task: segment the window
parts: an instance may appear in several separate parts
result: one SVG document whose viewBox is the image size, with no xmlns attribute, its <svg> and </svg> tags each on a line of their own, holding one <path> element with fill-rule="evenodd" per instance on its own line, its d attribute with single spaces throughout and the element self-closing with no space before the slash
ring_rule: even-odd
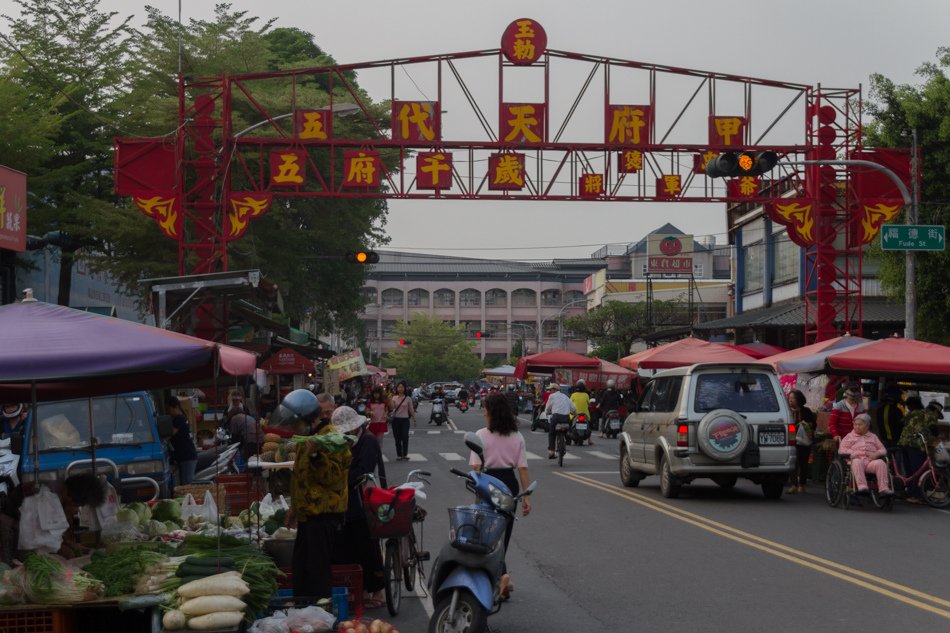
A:
<svg viewBox="0 0 950 633">
<path fill-rule="evenodd" d="M 364 299 L 366 301 L 366 305 L 373 306 L 378 305 L 378 294 L 376 289 L 371 287 L 362 287 L 361 290 L 361 295 Z"/>
<path fill-rule="evenodd" d="M 657 380 L 649 382 L 637 409 L 642 412 L 651 412 L 655 410 L 654 406 L 656 387 Z"/>
<path fill-rule="evenodd" d="M 374 320 L 365 320 L 364 324 L 366 335 L 371 338 L 377 338 L 377 322 L 374 318 Z"/>
<path fill-rule="evenodd" d="M 398 322 L 391 320 L 383 320 L 382 323 L 382 338 L 394 338 L 396 335 L 395 329 Z"/>
<path fill-rule="evenodd" d="M 763 286 L 765 246 L 762 242 L 757 243 L 743 248 L 745 255 L 743 268 L 745 279 L 744 291 L 749 292 L 761 290 Z"/>
<path fill-rule="evenodd" d="M 480 321 L 463 321 L 465 320 L 459 322 L 459 328 L 467 338 L 475 338 L 475 333 L 481 329 L 481 325 Z"/>
<path fill-rule="evenodd" d="M 543 323 L 543 329 L 542 334 L 544 338 L 558 338 L 559 323 L 561 323 L 557 320 L 548 320 Z"/>
<path fill-rule="evenodd" d="M 678 401 L 682 381 L 682 377 L 676 376 L 656 380 L 656 386 L 654 400 L 654 411 L 661 412 L 673 412 Z"/>
<path fill-rule="evenodd" d="M 498 307 L 507 305 L 507 294 L 504 290 L 498 289 L 491 289 L 485 292 L 485 306 L 491 306 Z"/>
<path fill-rule="evenodd" d="M 774 283 L 779 284 L 796 281 L 798 277 L 800 264 L 800 248 L 793 242 L 784 230 L 780 234 L 776 234 L 774 254 L 775 259 L 774 266 Z"/>
<path fill-rule="evenodd" d="M 537 305 L 537 294 L 534 290 L 523 288 L 514 290 L 511 294 L 511 302 L 512 306 L 519 306 L 524 307 L 526 306 L 533 307 Z"/>
<path fill-rule="evenodd" d="M 585 295 L 581 291 L 573 290 L 564 293 L 564 299 L 565 305 L 575 301 L 580 301 L 585 299 Z M 582 307 L 582 304 L 578 303 L 575 306 Z"/>
<path fill-rule="evenodd" d="M 403 304 L 403 291 L 396 289 L 387 289 L 382 292 L 382 303 L 383 307 L 401 307 Z"/>
<path fill-rule="evenodd" d="M 408 306 L 415 307 L 429 307 L 429 291 L 422 289 L 414 289 L 409 291 L 407 298 Z"/>
<path fill-rule="evenodd" d="M 451 307 L 455 305 L 455 293 L 449 289 L 440 289 L 433 292 L 434 307 Z"/>
<path fill-rule="evenodd" d="M 144 396 L 132 395 L 97 397 L 92 400 L 92 430 L 98 446 L 140 444 L 156 441 L 151 416 Z M 37 407 L 39 450 L 83 448 L 90 445 L 89 403 L 87 399 L 41 403 Z"/>
<path fill-rule="evenodd" d="M 551 289 L 549 290 L 542 291 L 541 296 L 541 302 L 543 306 L 558 306 L 562 305 L 561 291 L 557 289 Z"/>
<path fill-rule="evenodd" d="M 527 340 L 531 340 L 536 339 L 537 333 L 536 326 L 538 325 L 533 321 L 512 321 L 512 336 L 516 338 L 520 338 L 522 337 Z"/>
<path fill-rule="evenodd" d="M 695 408 L 696 412 L 706 412 L 721 408 L 728 409 L 739 412 L 779 412 L 779 405 L 769 375 L 761 373 L 735 372 L 733 373 L 705 373 L 698 376 L 696 385 Z"/>
<path fill-rule="evenodd" d="M 486 321 L 486 331 L 491 334 L 492 337 L 504 337 L 507 333 L 507 321 Z"/>
<path fill-rule="evenodd" d="M 481 303 L 481 295 L 479 291 L 475 289 L 464 289 L 459 294 L 459 305 L 462 307 L 478 307 Z"/>
</svg>

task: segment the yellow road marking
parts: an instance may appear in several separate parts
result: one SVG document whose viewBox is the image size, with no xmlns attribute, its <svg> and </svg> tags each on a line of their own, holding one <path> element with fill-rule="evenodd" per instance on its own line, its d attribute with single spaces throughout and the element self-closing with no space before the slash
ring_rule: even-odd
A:
<svg viewBox="0 0 950 633">
<path fill-rule="evenodd" d="M 815 556 L 675 507 L 662 502 L 647 498 L 636 492 L 618 488 L 602 482 L 575 474 L 558 472 L 557 475 L 587 486 L 604 491 L 723 537 L 772 555 L 880 594 L 921 609 L 950 619 L 950 610 L 922 602 L 908 596 L 912 596 L 950 608 L 949 601 L 835 562 Z M 886 589 L 881 586 L 904 592 L 907 596 Z"/>
</svg>

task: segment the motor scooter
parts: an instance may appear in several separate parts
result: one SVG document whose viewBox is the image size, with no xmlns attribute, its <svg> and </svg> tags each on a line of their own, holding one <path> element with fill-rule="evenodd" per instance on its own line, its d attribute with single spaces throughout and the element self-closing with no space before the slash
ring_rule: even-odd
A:
<svg viewBox="0 0 950 633">
<path fill-rule="evenodd" d="M 459 400 L 456 405 L 460 412 L 463 413 L 467 412 L 469 406 L 467 398 L 466 400 Z"/>
<path fill-rule="evenodd" d="M 238 470 L 235 462 L 238 451 L 241 445 L 237 442 L 226 446 L 219 446 L 199 451 L 198 454 L 194 481 L 211 481 L 218 475 L 224 473 L 236 473 Z"/>
<path fill-rule="evenodd" d="M 622 429 L 622 422 L 620 419 L 619 410 L 613 409 L 606 412 L 604 418 L 604 432 L 607 437 L 613 439 L 618 437 Z"/>
<path fill-rule="evenodd" d="M 571 442 L 579 446 L 588 441 L 591 436 L 589 420 L 586 414 L 581 413 L 575 415 L 567 438 L 569 443 Z"/>
<path fill-rule="evenodd" d="M 506 485 L 495 477 L 476 471 L 466 472 L 453 468 L 450 472 L 466 480 L 466 489 L 476 494 L 476 503 L 449 508 L 450 522 L 449 541 L 443 546 L 430 572 L 429 587 L 434 606 L 428 629 L 428 633 L 482 633 L 488 630 L 487 617 L 501 608 L 500 585 L 504 569 L 505 554 L 504 537 L 508 522 L 514 520 L 518 500 L 531 494 L 536 489 L 536 482 L 532 482 L 523 492 L 513 496 Z M 465 433 L 465 445 L 478 455 L 484 465 L 484 448 L 480 438 L 474 433 Z"/>
<path fill-rule="evenodd" d="M 440 426 L 447 421 L 447 415 L 444 397 L 437 397 L 432 400 L 432 409 L 429 422 Z"/>
</svg>

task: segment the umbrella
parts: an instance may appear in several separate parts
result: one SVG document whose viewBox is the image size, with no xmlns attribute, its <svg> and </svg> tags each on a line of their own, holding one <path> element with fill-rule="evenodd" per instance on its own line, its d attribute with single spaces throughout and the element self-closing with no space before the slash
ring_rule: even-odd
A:
<svg viewBox="0 0 950 633">
<path fill-rule="evenodd" d="M 686 366 L 702 362 L 749 362 L 755 358 L 728 345 L 710 342 L 695 338 L 689 337 L 631 355 L 620 359 L 619 366 L 636 371 L 640 369 L 660 369 Z"/>
<path fill-rule="evenodd" d="M 736 345 L 729 345 L 727 346 L 747 354 L 755 359 L 760 359 L 776 355 L 788 351 L 784 348 L 760 342 L 749 343 Z"/>
<path fill-rule="evenodd" d="M 774 366 L 779 374 L 816 373 L 824 371 L 827 356 L 836 352 L 856 346 L 866 345 L 872 341 L 861 337 L 845 335 L 791 350 L 762 359 Z"/>
</svg>

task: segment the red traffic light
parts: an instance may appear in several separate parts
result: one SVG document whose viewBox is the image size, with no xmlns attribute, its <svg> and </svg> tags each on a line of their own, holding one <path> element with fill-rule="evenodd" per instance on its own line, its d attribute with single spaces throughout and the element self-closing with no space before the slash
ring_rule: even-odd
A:
<svg viewBox="0 0 950 633">
<path fill-rule="evenodd" d="M 483 335 L 481 331 L 476 331 L 475 334 L 475 338 L 479 339 L 482 338 Z"/>
<path fill-rule="evenodd" d="M 411 340 L 405 339 L 399 339 L 398 343 L 399 343 L 400 346 L 403 346 L 411 344 Z"/>
</svg>

